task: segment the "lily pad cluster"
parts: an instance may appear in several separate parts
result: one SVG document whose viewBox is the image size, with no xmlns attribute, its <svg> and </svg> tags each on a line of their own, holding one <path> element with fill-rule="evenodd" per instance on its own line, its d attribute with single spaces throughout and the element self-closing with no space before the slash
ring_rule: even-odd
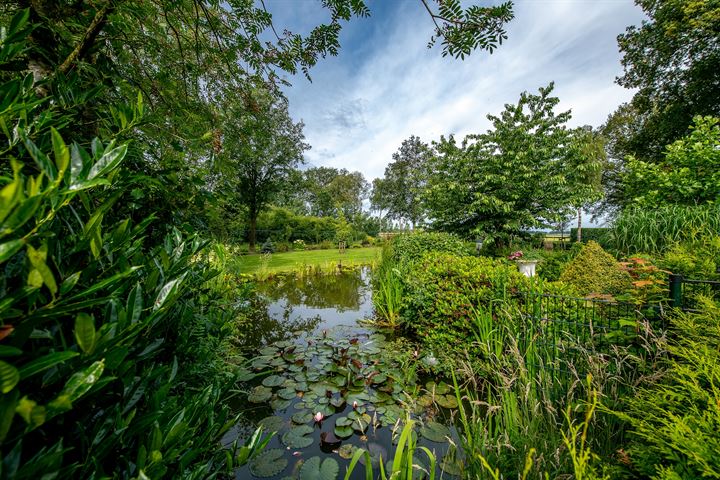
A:
<svg viewBox="0 0 720 480">
<path fill-rule="evenodd" d="M 275 410 L 286 410 L 292 406 L 291 419 L 294 424 L 303 425 L 313 421 L 314 415 L 320 412 L 323 420 L 352 408 L 350 412 L 335 419 L 335 436 L 348 437 L 355 433 L 364 433 L 370 426 L 377 427 L 395 424 L 403 415 L 403 409 L 398 404 L 405 399 L 404 386 L 397 380 L 403 377 L 397 366 L 382 362 L 380 354 L 385 344 L 385 337 L 379 333 L 365 338 L 335 339 L 325 335 L 310 339 L 304 343 L 280 342 L 262 349 L 249 366 L 256 372 L 270 372 L 258 385 L 252 388 L 247 397 L 249 402 L 258 404 L 267 403 Z"/>
<path fill-rule="evenodd" d="M 422 388 L 404 384 L 405 375 L 395 363 L 382 353 L 387 346 L 385 337 L 379 333 L 359 338 L 334 338 L 325 333 L 301 342 L 282 341 L 263 348 L 253 360 L 245 374 L 246 378 L 261 377 L 261 381 L 250 389 L 246 400 L 253 404 L 269 404 L 277 414 L 262 419 L 259 423 L 268 432 L 277 432 L 277 437 L 286 449 L 270 449 L 255 457 L 250 464 L 250 471 L 254 477 L 265 478 L 280 475 L 288 466 L 291 450 L 297 457 L 302 457 L 300 450 L 310 447 L 316 441 L 315 432 L 320 429 L 320 450 L 338 457 L 312 457 L 298 462 L 291 478 L 302 480 L 310 479 L 335 480 L 339 469 L 336 458 L 350 459 L 357 447 L 349 443 L 351 437 L 356 436 L 368 443 L 363 446 L 370 454 L 373 464 L 389 458 L 385 447 L 367 440 L 376 429 L 393 426 L 406 417 L 405 408 L 411 405 L 420 406 L 438 405 L 444 408 L 457 408 L 456 397 L 447 384 L 430 382 Z M 452 434 L 448 427 L 433 421 L 425 421 L 416 434 L 430 442 L 445 443 Z M 411 401 L 406 391 L 422 391 L 421 396 Z"/>
</svg>

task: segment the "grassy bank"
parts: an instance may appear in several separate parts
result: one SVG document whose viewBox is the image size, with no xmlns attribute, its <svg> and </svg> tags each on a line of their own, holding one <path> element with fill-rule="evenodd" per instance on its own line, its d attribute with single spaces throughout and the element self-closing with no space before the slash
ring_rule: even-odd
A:
<svg viewBox="0 0 720 480">
<path fill-rule="evenodd" d="M 342 255 L 337 249 L 298 251 L 271 254 L 268 261 L 262 254 L 255 254 L 238 257 L 237 264 L 239 273 L 256 274 L 264 267 L 263 262 L 267 261 L 267 266 L 263 269 L 267 273 L 274 273 L 293 270 L 308 266 L 322 266 L 329 263 L 357 264 L 366 263 L 371 263 L 379 259 L 381 248 L 377 247 L 366 247 L 368 248 L 347 249 Z"/>
</svg>

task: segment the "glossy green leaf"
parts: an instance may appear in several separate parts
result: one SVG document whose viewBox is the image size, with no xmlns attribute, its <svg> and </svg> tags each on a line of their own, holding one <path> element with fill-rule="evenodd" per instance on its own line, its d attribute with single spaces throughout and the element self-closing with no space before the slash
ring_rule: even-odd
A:
<svg viewBox="0 0 720 480">
<path fill-rule="evenodd" d="M 290 448 L 299 449 L 308 447 L 313 443 L 313 439 L 311 435 L 314 431 L 313 427 L 306 425 L 301 425 L 292 428 L 282 436 L 282 443 Z"/>
<path fill-rule="evenodd" d="M 53 367 L 58 364 L 68 360 L 79 355 L 77 352 L 69 351 L 64 351 L 60 352 L 56 352 L 45 355 L 34 360 L 22 366 L 19 370 L 20 378 L 23 379 L 28 378 L 36 374 Z"/>
<path fill-rule="evenodd" d="M 38 167 L 50 180 L 55 181 L 57 178 L 57 171 L 55 167 L 51 162 L 45 153 L 42 152 L 33 141 L 25 137 L 24 142 L 25 146 Z"/>
<path fill-rule="evenodd" d="M 106 175 L 116 168 L 124 158 L 127 152 L 127 145 L 122 145 L 109 151 L 105 151 L 103 155 L 91 168 L 88 175 L 87 180 L 92 180 L 96 177 Z"/>
<path fill-rule="evenodd" d="M 62 178 L 69 165 L 70 159 L 69 151 L 65 143 L 60 135 L 55 128 L 51 128 L 51 134 L 55 164 L 58 170 L 58 178 Z"/>
<path fill-rule="evenodd" d="M 81 313 L 76 316 L 74 333 L 77 344 L 83 352 L 89 354 L 93 352 L 96 346 L 97 336 L 94 323 L 94 318 L 86 313 Z"/>
<path fill-rule="evenodd" d="M 20 375 L 18 369 L 12 365 L 6 362 L 0 360 L 0 391 L 4 394 L 8 393 L 16 386 L 20 379 Z"/>
<path fill-rule="evenodd" d="M 6 261 L 10 258 L 22 248 L 25 242 L 21 239 L 11 240 L 11 241 L 0 244 L 0 264 Z"/>
</svg>

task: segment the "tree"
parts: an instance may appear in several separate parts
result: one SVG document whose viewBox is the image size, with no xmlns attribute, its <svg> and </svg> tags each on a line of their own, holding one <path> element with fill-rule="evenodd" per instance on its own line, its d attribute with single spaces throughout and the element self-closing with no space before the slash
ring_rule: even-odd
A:
<svg viewBox="0 0 720 480">
<path fill-rule="evenodd" d="M 247 208 L 250 250 L 255 251 L 257 218 L 262 208 L 266 206 L 281 189 L 283 184 L 296 167 L 303 162 L 303 151 L 310 147 L 304 143 L 303 124 L 293 122 L 289 115 L 287 100 L 275 92 L 258 86 L 249 97 L 242 99 L 246 104 L 230 101 L 224 113 L 222 127 L 223 131 L 222 150 L 219 156 L 218 166 L 225 176 L 226 192 L 234 197 Z"/>
<path fill-rule="evenodd" d="M 338 217 L 341 211 L 347 218 L 352 218 L 362 210 L 362 204 L 368 195 L 369 185 L 360 171 L 350 172 L 346 169 L 338 169 L 331 167 L 312 167 L 303 172 L 302 188 L 298 187 L 301 184 L 287 185 L 291 189 L 298 190 L 307 211 L 310 215 Z"/>
<path fill-rule="evenodd" d="M 388 218 L 399 220 L 407 220 L 415 227 L 424 218 L 424 212 L 419 197 L 425 183 L 425 170 L 431 152 L 428 146 L 414 135 L 403 141 L 398 151 L 392 155 L 393 161 L 386 167 L 384 178 L 375 183 L 375 189 L 372 196 L 373 208 L 380 210 L 387 210 Z"/>
<path fill-rule="evenodd" d="M 637 90 L 629 105 L 622 105 L 605 126 L 605 135 L 619 141 L 611 146 L 617 158 L 623 159 L 627 154 L 646 161 L 659 161 L 665 146 L 686 135 L 688 126 L 696 115 L 720 116 L 720 82 L 716 79 L 720 68 L 720 5 L 717 1 L 679 0 L 635 0 L 650 19 L 638 26 L 630 26 L 618 39 L 625 73 L 617 80 L 620 85 Z M 621 129 L 621 135 L 610 134 L 615 129 Z"/>
<path fill-rule="evenodd" d="M 657 208 L 668 204 L 691 205 L 713 204 L 720 200 L 720 119 L 712 117 L 696 117 L 688 135 L 667 146 L 662 162 L 646 162 L 632 157 L 628 158 L 627 167 L 623 174 L 624 197 L 629 199 L 628 205 L 650 208 Z"/>
<path fill-rule="evenodd" d="M 567 173 L 567 183 L 574 187 L 569 189 L 567 200 L 577 211 L 577 242 L 582 242 L 582 210 L 589 208 L 593 202 L 596 202 L 602 198 L 602 175 L 607 164 L 607 157 L 605 149 L 605 140 L 599 131 L 595 131 L 589 125 L 573 131 L 573 148 L 577 155 L 577 159 L 574 169 Z"/>
<path fill-rule="evenodd" d="M 547 226 L 568 215 L 574 207 L 593 197 L 593 189 L 588 185 L 589 177 L 575 173 L 579 168 L 588 173 L 597 168 L 595 156 L 583 155 L 581 131 L 566 127 L 571 115 L 569 111 L 556 114 L 554 110 L 560 99 L 551 96 L 553 83 L 535 95 L 523 92 L 517 105 L 508 104 L 499 116 L 488 115 L 494 127 L 483 135 L 468 135 L 459 146 L 453 137 L 445 138 L 434 144 L 435 153 L 430 163 L 428 185 L 424 195 L 424 201 L 435 228 L 462 233 L 489 233 L 500 243 L 502 238 L 523 228 Z"/>
</svg>

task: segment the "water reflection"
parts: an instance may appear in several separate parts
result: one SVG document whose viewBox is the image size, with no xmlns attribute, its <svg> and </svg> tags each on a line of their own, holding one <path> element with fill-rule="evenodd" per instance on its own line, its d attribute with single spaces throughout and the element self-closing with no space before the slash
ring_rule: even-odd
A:
<svg viewBox="0 0 720 480">
<path fill-rule="evenodd" d="M 259 329 L 270 328 L 274 333 L 285 334 L 279 339 L 288 339 L 300 333 L 311 334 L 320 330 L 341 326 L 357 327 L 357 320 L 372 316 L 372 305 L 369 267 L 358 270 L 328 275 L 317 275 L 300 277 L 292 275 L 278 278 L 258 285 L 258 292 L 267 304 L 267 318 L 258 324 Z M 268 342 L 270 335 L 261 334 L 262 341 L 255 345 L 266 344 L 276 340 L 275 336 Z"/>
</svg>

